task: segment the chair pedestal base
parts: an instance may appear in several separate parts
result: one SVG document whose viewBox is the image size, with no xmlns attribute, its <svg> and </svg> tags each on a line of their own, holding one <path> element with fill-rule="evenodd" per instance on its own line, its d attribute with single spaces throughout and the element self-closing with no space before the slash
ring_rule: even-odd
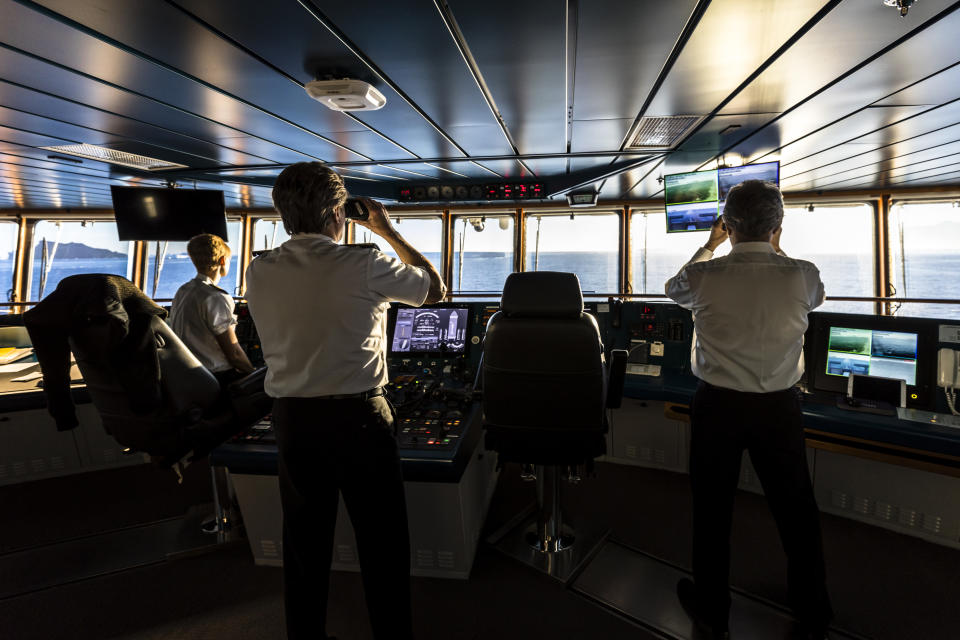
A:
<svg viewBox="0 0 960 640">
<path fill-rule="evenodd" d="M 576 539 L 572 530 L 568 527 L 564 526 L 560 535 L 555 538 L 544 538 L 535 526 L 527 527 L 524 537 L 528 545 L 535 550 L 541 553 L 558 553 L 571 550 L 574 546 Z"/>
<path fill-rule="evenodd" d="M 605 536 L 603 531 L 578 531 L 574 536 L 574 531 L 563 523 L 561 508 L 561 479 L 558 467 L 537 465 L 536 469 L 537 481 L 537 503 L 518 515 L 487 540 L 501 551 L 565 583 L 571 579 Z"/>
</svg>

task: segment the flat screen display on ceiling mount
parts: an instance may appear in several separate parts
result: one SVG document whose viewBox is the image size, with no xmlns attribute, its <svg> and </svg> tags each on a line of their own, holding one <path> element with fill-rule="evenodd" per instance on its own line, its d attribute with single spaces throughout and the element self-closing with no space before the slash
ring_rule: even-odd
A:
<svg viewBox="0 0 960 640">
<path fill-rule="evenodd" d="M 186 241 L 199 234 L 210 233 L 227 240 L 227 228 L 223 192 L 218 190 L 202 190 L 111 186 L 111 191 L 119 241 Z"/>
<path fill-rule="evenodd" d="M 779 162 L 769 162 L 737 167 L 727 167 L 714 170 L 666 175 L 664 179 L 666 221 L 667 233 L 708 230 L 723 211 L 727 194 L 732 187 L 746 180 L 757 179 L 768 181 L 779 185 Z"/>
</svg>

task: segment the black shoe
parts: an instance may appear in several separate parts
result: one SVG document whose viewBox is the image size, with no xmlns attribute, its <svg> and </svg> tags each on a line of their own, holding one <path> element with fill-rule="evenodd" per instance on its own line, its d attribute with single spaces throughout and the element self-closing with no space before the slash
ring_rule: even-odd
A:
<svg viewBox="0 0 960 640">
<path fill-rule="evenodd" d="M 699 630 L 712 640 L 726 640 L 730 637 L 726 622 L 718 623 L 711 623 L 699 604 L 697 598 L 695 585 L 690 579 L 684 578 L 677 583 L 677 594 L 680 602 L 685 611 Z"/>
</svg>

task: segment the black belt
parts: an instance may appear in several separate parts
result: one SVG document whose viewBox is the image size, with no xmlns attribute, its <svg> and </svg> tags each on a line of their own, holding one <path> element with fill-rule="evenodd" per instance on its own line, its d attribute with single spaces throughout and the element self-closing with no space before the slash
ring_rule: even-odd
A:
<svg viewBox="0 0 960 640">
<path fill-rule="evenodd" d="M 351 394 L 339 394 L 320 396 L 315 397 L 318 399 L 328 400 L 351 399 L 355 399 L 364 400 L 385 395 L 382 387 L 378 387 L 367 391 Z"/>
</svg>

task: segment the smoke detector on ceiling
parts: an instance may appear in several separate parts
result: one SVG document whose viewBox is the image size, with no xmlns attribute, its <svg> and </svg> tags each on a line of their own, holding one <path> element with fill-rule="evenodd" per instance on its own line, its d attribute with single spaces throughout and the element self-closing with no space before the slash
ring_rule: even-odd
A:
<svg viewBox="0 0 960 640">
<path fill-rule="evenodd" d="M 360 80 L 342 79 L 338 80 L 315 80 L 306 84 L 305 89 L 308 95 L 330 109 L 337 111 L 356 111 L 377 110 L 386 105 L 386 99 L 383 94 L 370 84 Z"/>
</svg>

